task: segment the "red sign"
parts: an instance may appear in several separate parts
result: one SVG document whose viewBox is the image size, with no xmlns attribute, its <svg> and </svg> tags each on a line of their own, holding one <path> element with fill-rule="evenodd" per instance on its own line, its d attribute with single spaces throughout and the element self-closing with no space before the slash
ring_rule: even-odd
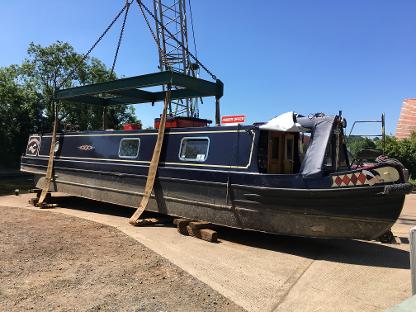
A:
<svg viewBox="0 0 416 312">
<path fill-rule="evenodd" d="M 224 124 L 228 124 L 232 123 L 233 124 L 244 123 L 245 121 L 245 115 L 236 115 L 234 116 L 223 116 L 222 119 L 222 123 Z"/>
</svg>

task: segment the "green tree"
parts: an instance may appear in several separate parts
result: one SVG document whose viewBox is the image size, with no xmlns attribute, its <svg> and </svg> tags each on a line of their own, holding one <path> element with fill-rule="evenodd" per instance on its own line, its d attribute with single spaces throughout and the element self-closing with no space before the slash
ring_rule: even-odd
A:
<svg viewBox="0 0 416 312">
<path fill-rule="evenodd" d="M 103 82 L 116 79 L 115 74 L 110 71 L 101 61 L 96 58 L 89 58 L 84 59 L 82 55 L 75 52 L 74 48 L 70 44 L 59 41 L 49 46 L 45 47 L 31 43 L 28 49 L 28 56 L 21 67 L 22 79 L 25 83 L 33 85 L 42 96 L 46 117 L 50 120 L 49 124 L 51 125 L 53 112 L 52 110 L 54 91 L 61 88 L 66 88 L 94 83 Z M 81 104 L 75 104 L 66 102 L 62 102 L 59 108 L 59 118 L 63 123 L 76 124 L 82 130 L 99 129 L 102 124 L 102 119 L 103 107 L 95 105 Z M 119 128 L 122 123 L 131 122 L 137 122 L 134 112 L 134 107 L 125 105 L 110 106 L 107 113 L 108 126 L 112 128 Z"/>
<path fill-rule="evenodd" d="M 0 165 L 7 166 L 15 164 L 24 148 L 29 133 L 34 132 L 38 132 L 42 127 L 43 111 L 38 94 L 29 86 L 24 87 L 16 83 L 19 76 L 19 66 L 10 66 L 6 68 L 0 68 L 0 145 L 2 148 L 2 153 L 0 153 Z"/>
<path fill-rule="evenodd" d="M 89 57 L 84 59 L 82 55 L 77 53 L 70 44 L 58 41 L 46 47 L 31 43 L 28 49 L 28 55 L 21 65 L 12 65 L 0 69 L 0 141 L 3 151 L 0 155 L 0 166 L 18 165 L 20 155 L 24 150 L 29 133 L 51 132 L 53 117 L 53 99 L 55 90 L 59 88 L 66 88 L 116 79 L 115 75 L 98 59 Z M 101 128 L 103 108 L 96 105 L 87 104 L 74 104 L 62 101 L 59 105 L 59 116 L 61 127 L 65 124 L 77 125 L 82 130 Z M 109 127 L 117 129 L 124 123 L 131 123 L 138 122 L 132 106 L 120 105 L 115 107 L 109 107 L 107 115 Z"/>
<path fill-rule="evenodd" d="M 390 136 L 386 136 L 385 154 L 391 158 L 394 158 L 400 161 L 409 171 L 414 180 L 416 177 L 416 132 L 413 132 L 410 138 L 402 139 L 399 140 L 395 137 Z M 382 144 L 381 140 L 377 142 L 377 148 L 382 148 Z"/>
</svg>

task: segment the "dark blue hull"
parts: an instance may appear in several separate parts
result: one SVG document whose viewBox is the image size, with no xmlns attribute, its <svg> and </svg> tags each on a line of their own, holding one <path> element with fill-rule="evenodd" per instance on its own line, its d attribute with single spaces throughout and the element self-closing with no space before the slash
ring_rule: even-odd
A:
<svg viewBox="0 0 416 312">
<path fill-rule="evenodd" d="M 178 129 L 167 131 L 155 186 L 148 210 L 174 216 L 207 221 L 220 225 L 279 234 L 315 237 L 375 239 L 390 229 L 400 214 L 406 193 L 410 191 L 410 186 L 406 184 L 400 168 L 383 164 L 367 170 L 360 169 L 307 175 L 302 173 L 299 160 L 294 159 L 293 174 L 267 174 L 262 166 L 261 143 L 261 132 L 257 127 L 247 126 L 243 127 L 225 127 Z M 98 132 L 83 132 L 59 135 L 54 165 L 54 180 L 51 190 L 136 208 L 143 194 L 150 161 L 156 138 L 156 131 L 102 131 Z M 42 187 L 47 166 L 51 135 L 31 137 L 26 155 L 22 156 L 21 169 L 35 174 L 39 178 L 38 187 Z M 194 159 L 185 158 L 182 149 L 183 143 L 187 138 L 197 140 L 199 145 L 207 141 L 206 154 L 194 153 Z M 120 152 L 122 141 L 127 139 L 136 144 L 137 152 L 125 157 Z"/>
<path fill-rule="evenodd" d="M 188 170 L 168 170 L 160 169 L 159 175 L 148 210 L 174 216 L 208 221 L 220 225 L 279 234 L 314 237 L 375 239 L 391 228 L 401 212 L 405 196 L 403 193 L 395 194 L 383 194 L 385 186 L 343 188 L 331 189 L 303 189 L 268 187 L 236 183 L 250 178 L 239 176 L 245 174 L 226 175 L 215 173 L 215 179 L 195 180 L 190 178 Z M 55 171 L 56 179 L 52 190 L 101 201 L 132 207 L 137 207 L 143 194 L 146 176 L 135 169 L 137 173 L 105 170 L 98 164 L 89 169 L 61 167 L 58 160 Z M 46 163 L 35 165 L 22 164 L 22 170 L 33 172 L 41 179 L 46 169 Z M 210 177 L 209 171 L 197 176 Z M 43 185 L 41 180 L 37 186 Z M 113 169 L 118 170 L 116 165 Z"/>
</svg>

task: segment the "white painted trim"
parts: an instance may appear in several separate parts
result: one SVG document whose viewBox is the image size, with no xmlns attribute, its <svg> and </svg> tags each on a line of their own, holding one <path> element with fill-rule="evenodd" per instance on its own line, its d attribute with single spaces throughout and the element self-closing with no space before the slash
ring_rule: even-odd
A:
<svg viewBox="0 0 416 312">
<path fill-rule="evenodd" d="M 99 133 L 93 134 L 95 133 L 91 134 L 68 134 L 67 137 L 78 137 L 99 136 L 145 136 L 152 135 L 157 136 L 158 133 Z M 246 130 L 245 130 L 214 130 L 210 131 L 191 131 L 187 132 L 185 131 L 171 132 L 167 132 L 166 135 L 190 134 L 200 134 L 221 133 L 246 132 Z M 59 133 L 61 134 L 57 134 L 57 137 L 65 136 L 65 134 Z M 53 137 L 50 135 L 45 135 L 42 137 Z"/>
</svg>

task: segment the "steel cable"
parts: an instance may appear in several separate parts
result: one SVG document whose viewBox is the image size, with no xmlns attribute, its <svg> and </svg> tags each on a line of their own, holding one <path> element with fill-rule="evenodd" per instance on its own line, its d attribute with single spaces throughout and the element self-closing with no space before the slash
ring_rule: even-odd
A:
<svg viewBox="0 0 416 312">
<path fill-rule="evenodd" d="M 120 11 L 115 17 L 105 30 L 99 37 L 96 41 L 88 51 L 77 64 L 63 80 L 58 86 L 57 89 L 59 89 L 63 86 L 64 86 L 68 79 L 72 77 L 72 76 L 82 63 L 88 58 L 91 53 L 95 48 L 101 41 L 116 22 L 122 14 L 126 9 L 126 5 L 124 5 L 122 9 Z"/>
<path fill-rule="evenodd" d="M 175 36 L 163 25 L 147 7 L 147 6 L 143 4 L 141 0 L 136 0 L 136 1 L 141 8 L 142 6 L 144 10 L 154 19 L 158 26 L 164 29 L 174 41 L 184 49 L 194 61 L 210 75 L 213 80 L 217 80 L 217 77 L 204 65 L 199 61 L 197 57 L 190 52 Z"/>
<path fill-rule="evenodd" d="M 111 78 L 114 72 L 114 71 L 118 57 L 119 52 L 123 36 L 125 29 L 127 19 L 130 7 L 130 6 L 134 0 L 133 0 L 130 2 L 127 0 L 126 0 L 125 9 L 125 13 L 121 29 L 115 54 L 112 66 L 111 68 L 110 77 Z"/>
</svg>

